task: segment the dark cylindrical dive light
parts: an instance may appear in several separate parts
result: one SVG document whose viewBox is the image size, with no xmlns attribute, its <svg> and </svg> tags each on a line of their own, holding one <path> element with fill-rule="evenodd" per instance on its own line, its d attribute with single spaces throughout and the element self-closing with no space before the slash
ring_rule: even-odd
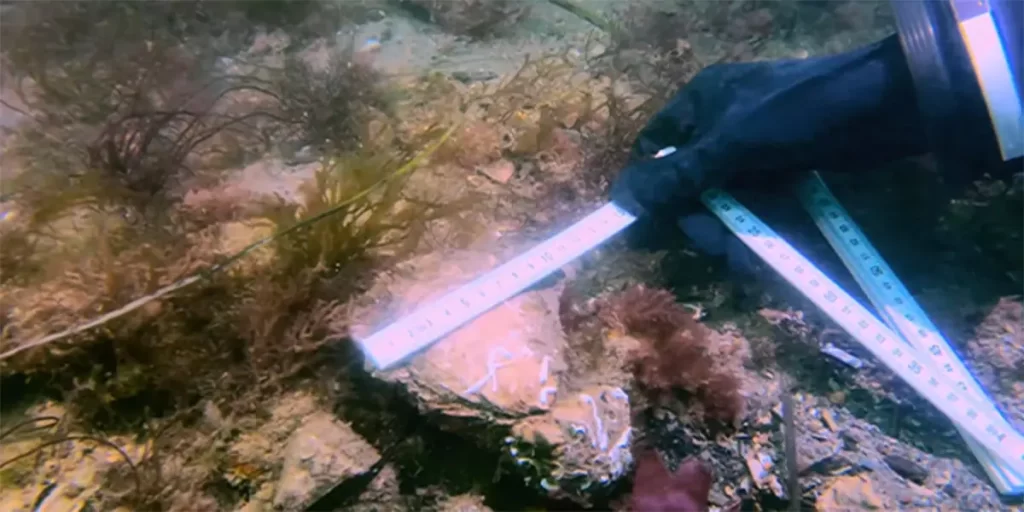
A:
<svg viewBox="0 0 1024 512">
<path fill-rule="evenodd" d="M 1020 0 L 891 0 L 899 36 L 917 91 L 920 113 L 925 120 L 933 148 L 948 176 L 971 176 L 983 169 L 1019 170 L 1024 152 L 1024 112 L 1021 56 L 1024 51 L 1024 3 Z"/>
</svg>

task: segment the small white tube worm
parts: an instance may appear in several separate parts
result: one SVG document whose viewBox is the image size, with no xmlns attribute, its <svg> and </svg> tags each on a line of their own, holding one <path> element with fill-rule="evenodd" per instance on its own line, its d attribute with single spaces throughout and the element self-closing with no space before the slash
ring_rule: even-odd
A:
<svg viewBox="0 0 1024 512">
<path fill-rule="evenodd" d="M 538 399 L 539 403 L 543 406 L 548 406 L 549 404 L 550 397 L 557 393 L 557 388 L 552 386 L 548 386 L 541 389 L 539 393 Z"/>
<path fill-rule="evenodd" d="M 540 384 L 542 385 L 546 384 L 549 377 L 549 366 L 551 358 L 550 356 L 545 355 L 541 361 L 539 379 Z"/>
<path fill-rule="evenodd" d="M 593 397 L 587 394 L 580 394 L 579 397 L 582 402 L 591 406 L 595 429 L 595 438 L 593 441 L 593 445 L 603 451 L 607 446 L 607 433 L 605 432 L 603 422 L 600 416 L 597 402 Z"/>
</svg>

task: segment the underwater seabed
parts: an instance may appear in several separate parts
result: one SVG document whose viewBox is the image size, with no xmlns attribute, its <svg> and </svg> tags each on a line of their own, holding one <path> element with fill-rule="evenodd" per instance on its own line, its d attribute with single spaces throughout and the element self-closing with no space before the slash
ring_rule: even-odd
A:
<svg viewBox="0 0 1024 512">
<path fill-rule="evenodd" d="M 714 510 L 780 510 L 796 499 L 816 510 L 876 509 L 1007 510 L 952 424 L 771 271 L 738 281 L 717 259 L 698 255 L 678 233 L 639 225 L 479 317 L 393 370 L 374 370 L 355 341 L 531 247 L 601 206 L 636 133 L 681 84 L 711 62 L 806 57 L 876 40 L 892 31 L 886 3 L 730 0 L 641 2 L 468 0 L 222 1 L 171 2 L 32 2 L 0 7 L 2 70 L 0 215 L 0 509 L 13 510 L 652 510 L 660 507 Z M 936 204 L 928 161 L 913 161 L 855 178 L 826 176 L 829 185 L 1018 429 L 1024 429 L 1020 183 L 980 182 L 956 205 Z M 738 198 L 859 300 L 858 288 L 805 213 L 794 206 L 737 193 Z M 856 368 L 821 351 L 827 345 L 862 363 Z M 794 477 L 802 496 L 789 496 Z"/>
</svg>

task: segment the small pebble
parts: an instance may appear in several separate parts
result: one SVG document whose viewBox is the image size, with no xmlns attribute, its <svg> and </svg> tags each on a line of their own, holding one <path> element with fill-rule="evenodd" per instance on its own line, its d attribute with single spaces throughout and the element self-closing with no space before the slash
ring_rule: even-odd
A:
<svg viewBox="0 0 1024 512">
<path fill-rule="evenodd" d="M 922 485 L 928 477 L 929 473 L 927 469 L 908 459 L 897 455 L 886 455 L 883 460 L 886 464 L 902 477 L 917 484 Z"/>
<path fill-rule="evenodd" d="M 822 421 L 830 430 L 834 432 L 839 430 L 838 425 L 833 415 L 830 410 L 826 409 L 821 409 L 821 417 Z"/>
<path fill-rule="evenodd" d="M 957 497 L 956 487 L 950 482 L 945 484 L 941 489 L 944 493 L 953 498 Z"/>
<path fill-rule="evenodd" d="M 841 431 L 840 434 L 840 438 L 843 443 L 843 449 L 850 451 L 856 451 L 858 447 L 858 441 L 852 434 L 847 431 Z"/>
<path fill-rule="evenodd" d="M 835 392 L 829 393 L 828 398 L 833 404 L 838 405 L 842 405 L 845 403 L 846 395 L 843 391 L 833 391 Z"/>
<path fill-rule="evenodd" d="M 483 70 L 471 71 L 458 70 L 451 73 L 452 78 L 466 84 L 474 82 L 478 82 L 491 80 L 498 77 L 498 75 L 490 71 Z"/>
<path fill-rule="evenodd" d="M 827 476 L 846 472 L 852 465 L 850 461 L 842 456 L 834 455 L 830 455 L 814 462 L 805 468 L 800 472 L 800 476 L 804 476 L 812 474 L 818 474 Z"/>
</svg>

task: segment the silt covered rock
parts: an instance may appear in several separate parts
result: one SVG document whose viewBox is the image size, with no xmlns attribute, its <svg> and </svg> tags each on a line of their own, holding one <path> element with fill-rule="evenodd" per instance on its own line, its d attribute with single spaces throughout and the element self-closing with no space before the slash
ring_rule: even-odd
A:
<svg viewBox="0 0 1024 512">
<path fill-rule="evenodd" d="M 342 483 L 371 471 L 381 458 L 376 449 L 352 429 L 349 424 L 340 420 L 319 404 L 312 394 L 300 391 L 281 396 L 269 411 L 269 417 L 256 428 L 246 430 L 228 449 L 229 466 L 233 469 L 224 478 L 239 488 L 248 487 L 254 491 L 247 502 L 238 507 L 240 511 L 277 510 L 287 511 L 304 510 L 318 499 Z"/>
<path fill-rule="evenodd" d="M 560 284 L 523 292 L 468 323 L 399 366 L 384 371 L 374 370 L 374 377 L 404 387 L 422 413 L 439 420 L 440 426 L 474 436 L 480 443 L 500 446 L 517 472 L 538 489 L 586 502 L 589 496 L 628 472 L 631 431 L 629 398 L 623 388 L 628 388 L 629 376 L 622 364 L 600 365 L 601 372 L 580 373 L 569 360 L 576 357 L 559 319 L 559 299 L 564 285 Z M 376 302 L 356 316 L 366 323 L 355 331 L 356 337 L 365 336 L 496 266 L 500 262 L 496 256 L 468 251 L 423 256 L 403 264 L 394 274 L 380 277 L 368 294 Z"/>
<path fill-rule="evenodd" d="M 300 510 L 309 505 L 311 500 L 327 492 L 340 482 L 367 472 L 381 457 L 374 448 L 351 429 L 329 413 L 319 412 L 307 418 L 299 429 L 291 436 L 285 448 L 283 466 L 273 501 L 275 508 L 282 510 Z"/>
</svg>

